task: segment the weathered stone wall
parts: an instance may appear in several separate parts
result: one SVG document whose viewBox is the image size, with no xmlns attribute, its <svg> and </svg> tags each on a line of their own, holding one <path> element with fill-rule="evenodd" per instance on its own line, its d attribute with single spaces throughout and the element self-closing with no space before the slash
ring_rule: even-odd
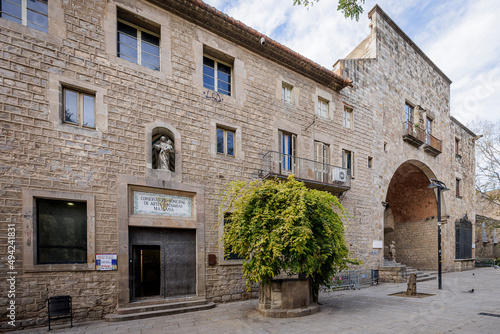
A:
<svg viewBox="0 0 500 334">
<path fill-rule="evenodd" d="M 443 269 L 452 271 L 454 267 L 455 245 L 454 221 L 461 218 L 467 213 L 469 218 L 473 220 L 475 215 L 474 198 L 474 137 L 472 133 L 456 121 L 450 119 L 449 101 L 450 97 L 450 81 L 396 25 L 380 8 L 376 7 L 368 14 L 371 18 L 371 32 L 367 40 L 362 43 L 364 51 L 359 50 L 348 59 L 338 61 L 333 67 L 336 72 L 354 80 L 354 87 L 342 90 L 342 94 L 348 97 L 355 96 L 371 102 L 373 126 L 374 172 L 373 204 L 370 220 L 382 221 L 390 183 L 397 169 L 405 163 L 413 164 L 425 173 L 428 178 L 435 178 L 444 182 L 452 191 L 444 192 L 442 204 L 443 221 L 451 222 L 443 225 Z M 405 102 L 421 107 L 422 112 L 415 111 L 414 123 L 420 123 L 421 117 L 424 121 L 427 116 L 433 119 L 433 134 L 442 140 L 442 153 L 434 157 L 424 151 L 423 146 L 417 148 L 403 141 L 403 123 L 405 119 Z M 462 144 L 462 159 L 458 162 L 454 153 L 455 136 L 459 136 Z M 460 176 L 462 184 L 462 195 L 456 198 L 454 190 L 455 182 Z M 362 57 L 355 60 L 354 56 Z M 428 218 L 436 216 L 437 212 Z M 414 240 L 417 243 L 425 241 Z"/>
<path fill-rule="evenodd" d="M 498 241 L 500 238 L 500 204 L 489 196 L 493 194 L 486 194 L 478 193 L 476 200 L 477 209 L 475 234 L 476 256 L 478 258 L 496 258 L 500 257 L 500 245 Z"/>
<path fill-rule="evenodd" d="M 396 261 L 421 270 L 436 270 L 438 265 L 437 256 L 438 247 L 437 234 L 437 223 L 436 219 L 430 219 L 428 220 L 400 223 L 396 223 L 394 232 L 387 234 L 386 239 L 395 240 L 396 250 Z"/>
<path fill-rule="evenodd" d="M 476 248 L 476 258 L 481 259 L 490 258 L 500 258 L 500 245 L 498 241 L 500 237 L 500 220 L 495 219 L 488 217 L 480 215 L 476 215 L 476 226 L 475 230 L 476 238 L 475 242 Z"/>
</svg>

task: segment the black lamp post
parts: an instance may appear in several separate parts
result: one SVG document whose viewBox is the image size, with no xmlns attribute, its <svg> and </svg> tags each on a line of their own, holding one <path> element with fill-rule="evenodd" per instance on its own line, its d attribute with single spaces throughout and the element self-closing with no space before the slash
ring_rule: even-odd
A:
<svg viewBox="0 0 500 334">
<path fill-rule="evenodd" d="M 428 187 L 432 189 L 437 188 L 437 195 L 438 217 L 438 288 L 442 290 L 442 260 L 441 237 L 441 191 L 445 191 L 450 190 L 443 182 L 435 179 L 430 179 L 431 183 Z"/>
</svg>

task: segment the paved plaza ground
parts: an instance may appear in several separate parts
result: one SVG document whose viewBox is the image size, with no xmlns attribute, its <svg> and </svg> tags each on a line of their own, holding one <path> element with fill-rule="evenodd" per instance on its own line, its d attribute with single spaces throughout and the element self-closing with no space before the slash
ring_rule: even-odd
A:
<svg viewBox="0 0 500 334">
<path fill-rule="evenodd" d="M 378 286 L 365 287 L 360 290 L 345 290 L 320 294 L 320 300 L 323 304 L 319 313 L 301 318 L 277 319 L 263 317 L 256 312 L 257 300 L 220 304 L 212 310 L 117 323 L 96 322 L 78 323 L 72 328 L 65 326 L 57 326 L 50 333 L 114 334 L 129 333 L 143 334 L 172 333 L 284 333 L 288 334 L 303 333 L 484 333 L 500 333 L 500 270 L 492 268 L 478 268 L 470 271 L 443 274 L 443 290 L 438 290 L 437 280 L 418 283 L 417 290 L 422 293 L 436 294 L 425 298 L 407 298 L 389 295 L 406 289 L 406 284 L 383 283 Z M 34 334 L 47 333 L 47 327 L 16 332 Z M 480 315 L 479 313 L 495 314 L 499 316 Z M 473 289 L 473 294 L 467 291 Z"/>
</svg>

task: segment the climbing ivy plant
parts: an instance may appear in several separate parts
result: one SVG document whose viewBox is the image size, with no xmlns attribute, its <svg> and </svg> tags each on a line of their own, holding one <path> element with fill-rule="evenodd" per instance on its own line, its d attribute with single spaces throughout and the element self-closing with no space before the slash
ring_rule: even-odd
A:
<svg viewBox="0 0 500 334">
<path fill-rule="evenodd" d="M 312 280 L 313 298 L 316 302 L 320 285 L 330 286 L 332 276 L 339 271 L 346 269 L 349 264 L 360 264 L 357 260 L 349 258 L 347 245 L 344 239 L 344 230 L 343 221 L 346 216 L 346 212 L 336 197 L 329 193 L 306 188 L 303 183 L 290 176 L 286 182 L 272 181 L 231 182 L 226 189 L 219 212 L 219 223 L 226 217 L 226 224 L 222 239 L 226 249 L 243 258 L 243 270 L 248 290 L 254 282 L 268 282 L 275 276 L 283 272 L 290 274 L 303 274 Z"/>
</svg>

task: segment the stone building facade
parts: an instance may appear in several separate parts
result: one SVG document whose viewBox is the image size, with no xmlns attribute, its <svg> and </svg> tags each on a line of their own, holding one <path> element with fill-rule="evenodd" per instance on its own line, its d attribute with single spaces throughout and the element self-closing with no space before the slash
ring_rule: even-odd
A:
<svg viewBox="0 0 500 334">
<path fill-rule="evenodd" d="M 130 0 L 40 1 L 36 9 L 24 8 L 20 13 L 36 11 L 35 22 L 2 13 L 0 73 L 1 157 L 0 166 L 1 280 L 2 328 L 10 329 L 7 306 L 14 301 L 16 327 L 45 323 L 48 296 L 71 295 L 76 320 L 99 319 L 139 299 L 154 298 L 170 301 L 199 300 L 222 302 L 256 296 L 245 292 L 240 259 L 224 258 L 224 247 L 219 242 L 224 226 L 216 218 L 225 184 L 230 181 L 295 175 L 310 187 L 337 193 L 349 213 L 345 234 L 353 256 L 362 260 L 365 268 L 383 267 L 384 245 L 395 240 L 397 261 L 425 270 L 437 267 L 436 194 L 427 187 L 431 178 L 442 180 L 453 190 L 443 194 L 443 269 L 460 271 L 473 261 L 456 255 L 456 222 L 462 220 L 474 225 L 474 134 L 449 115 L 450 81 L 378 6 L 370 11 L 371 33 L 347 58 L 338 61 L 331 72 L 198 0 L 134 1 Z M 11 299 L 6 279 L 15 276 L 15 295 Z M 163 151 L 159 142 L 170 140 L 171 148 Z M 169 161 L 161 168 L 161 153 Z"/>
</svg>

